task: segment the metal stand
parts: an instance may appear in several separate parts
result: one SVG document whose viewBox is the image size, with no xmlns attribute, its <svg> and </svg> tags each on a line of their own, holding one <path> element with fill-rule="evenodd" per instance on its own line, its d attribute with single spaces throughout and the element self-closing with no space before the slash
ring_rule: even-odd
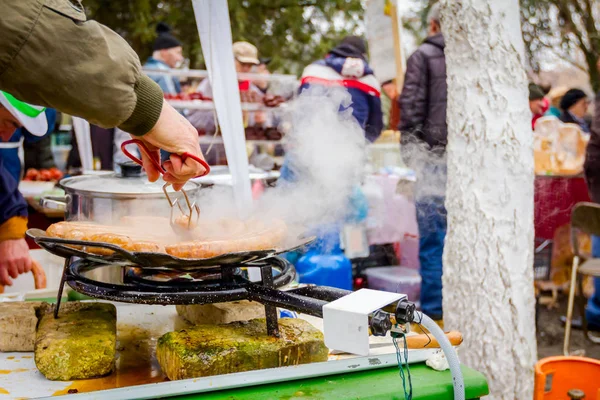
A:
<svg viewBox="0 0 600 400">
<path fill-rule="evenodd" d="M 71 257 L 66 257 L 65 261 L 62 274 L 58 292 L 56 304 L 54 311 L 54 318 L 56 319 L 58 318 L 59 310 L 61 303 L 62 295 L 64 288 L 65 283 L 66 281 L 67 271 L 71 263 Z"/>
<path fill-rule="evenodd" d="M 267 332 L 269 336 L 279 337 L 277 308 L 272 305 L 264 304 L 267 327 Z M 274 287 L 272 266 L 266 265 L 261 267 L 261 271 L 262 283 L 264 287 L 268 288 L 272 288 Z"/>
</svg>

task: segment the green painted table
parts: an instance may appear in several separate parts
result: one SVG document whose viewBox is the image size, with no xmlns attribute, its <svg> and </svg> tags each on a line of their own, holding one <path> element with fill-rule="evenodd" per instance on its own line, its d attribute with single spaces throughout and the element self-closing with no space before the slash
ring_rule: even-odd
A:
<svg viewBox="0 0 600 400">
<path fill-rule="evenodd" d="M 213 392 L 187 395 L 173 398 L 178 400 L 189 399 L 213 400 L 217 399 L 230 400 L 267 400 L 282 399 L 286 400 L 323 399 L 383 399 L 404 400 L 401 380 L 398 369 L 394 367 L 308 379 L 292 381 Z M 453 391 L 450 371 L 439 372 L 426 367 L 424 363 L 412 365 L 410 369 L 412 377 L 414 400 L 453 400 Z M 486 379 L 482 374 L 463 365 L 462 369 L 465 381 L 466 399 L 477 399 L 489 393 Z"/>
</svg>

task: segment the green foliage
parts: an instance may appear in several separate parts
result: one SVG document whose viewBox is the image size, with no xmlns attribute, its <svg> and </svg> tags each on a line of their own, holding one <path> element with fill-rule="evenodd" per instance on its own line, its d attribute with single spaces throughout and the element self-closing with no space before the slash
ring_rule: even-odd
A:
<svg viewBox="0 0 600 400">
<path fill-rule="evenodd" d="M 274 71 L 299 74 L 304 66 L 321 57 L 346 35 L 359 33 L 364 11 L 362 0 L 229 0 L 229 11 L 234 41 L 241 40 L 249 41 L 257 46 L 261 57 L 273 57 L 269 68 Z M 120 34 L 130 43 L 143 60 L 150 56 L 152 43 L 156 36 L 155 25 L 162 20 L 172 26 L 174 35 L 184 43 L 184 50 L 186 57 L 190 58 L 192 68 L 203 68 L 203 60 L 191 0 L 85 0 L 84 4 L 90 18 L 106 25 Z"/>
</svg>

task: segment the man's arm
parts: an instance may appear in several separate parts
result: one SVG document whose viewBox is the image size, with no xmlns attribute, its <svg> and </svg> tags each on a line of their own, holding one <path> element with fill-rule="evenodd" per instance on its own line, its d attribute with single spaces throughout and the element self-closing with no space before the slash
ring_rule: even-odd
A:
<svg viewBox="0 0 600 400">
<path fill-rule="evenodd" d="M 3 0 L 0 4 L 0 31 L 2 35 L 0 42 L 0 89 L 7 91 L 23 101 L 49 107 L 87 119 L 90 123 L 105 127 L 118 127 L 137 136 L 149 132 L 159 118 L 163 103 L 163 94 L 159 86 L 142 73 L 138 56 L 120 36 L 106 27 L 94 21 L 86 21 L 84 12 L 69 0 Z"/>
<path fill-rule="evenodd" d="M 13 177 L 4 166 L 2 160 L 0 160 L 0 241 L 24 238 L 27 227 L 27 203 L 21 194 L 18 190 L 18 184 Z"/>
<path fill-rule="evenodd" d="M 427 95 L 427 66 L 425 56 L 418 50 L 410 56 L 407 63 L 404 85 L 399 99 L 400 113 L 401 116 L 399 128 L 403 135 L 408 134 L 415 134 L 415 131 L 421 129 L 426 119 Z"/>
<path fill-rule="evenodd" d="M 159 148 L 171 153 L 170 160 L 163 165 L 167 173 L 162 177 L 178 191 L 190 178 L 204 174 L 207 170 L 190 156 L 184 160 L 179 156 L 187 152 L 203 159 L 196 130 L 171 106 L 163 101 L 163 92 L 157 84 L 141 72 L 140 62 L 136 54 L 120 36 L 106 27 L 92 21 L 86 21 L 79 0 L 1 0 L 0 5 L 0 88 L 27 102 L 50 107 L 87 120 L 91 123 L 103 127 L 117 127 L 133 135 L 144 135 L 142 139 L 151 152 L 152 157 L 159 158 Z M 156 181 L 161 173 L 150 161 L 149 155 L 142 153 L 142 160 L 150 181 Z"/>
<path fill-rule="evenodd" d="M 31 271 L 31 261 L 28 246 L 24 238 L 27 227 L 27 205 L 24 199 L 18 190 L 18 185 L 16 181 L 12 176 L 5 168 L 0 159 L 0 285 L 12 285 L 12 278 L 16 278 L 20 274 Z"/>
</svg>

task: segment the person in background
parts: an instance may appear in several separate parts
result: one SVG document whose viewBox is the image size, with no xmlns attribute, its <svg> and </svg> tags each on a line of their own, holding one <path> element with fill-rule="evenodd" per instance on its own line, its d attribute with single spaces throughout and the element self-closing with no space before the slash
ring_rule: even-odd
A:
<svg viewBox="0 0 600 400">
<path fill-rule="evenodd" d="M 250 43 L 243 41 L 232 43 L 235 66 L 236 73 L 250 73 L 253 67 L 260 65 L 257 48 Z M 213 111 L 199 110 L 194 110 L 189 112 L 187 117 L 191 124 L 199 130 L 206 132 L 213 132 L 216 130 L 215 121 L 215 115 Z M 255 84 L 249 80 L 238 80 L 239 89 L 242 102 L 257 102 L 261 101 L 264 95 L 262 91 Z M 211 100 L 213 96 L 212 88 L 209 79 L 203 79 L 198 86 L 197 92 L 201 94 L 203 98 Z M 245 125 L 247 126 L 253 123 L 251 115 L 246 112 L 244 114 Z"/>
<path fill-rule="evenodd" d="M 270 56 L 266 58 L 259 58 L 259 64 L 255 66 L 253 72 L 267 76 L 271 74 L 268 68 L 268 64 L 269 64 L 271 60 Z M 265 80 L 256 80 L 252 82 L 262 91 L 262 92 L 266 94 L 269 88 L 269 81 Z"/>
<path fill-rule="evenodd" d="M 9 169 L 15 161 L 10 157 L 0 157 L 0 285 L 11 285 L 14 278 L 31 270 L 31 260 L 29 254 L 29 249 L 25 239 L 25 232 L 27 228 L 27 203 L 18 190 L 18 178 Z M 31 135 L 41 136 L 46 135 L 50 127 L 44 107 L 33 106 L 18 100 L 8 93 L 0 91 L 0 144 L 9 143 L 12 137 L 19 128 L 25 128 Z M 17 155 L 16 163 L 21 165 Z"/>
<path fill-rule="evenodd" d="M 370 142 L 374 142 L 379 136 L 383 128 L 383 118 L 380 95 L 381 89 L 379 83 L 373 74 L 373 70 L 368 64 L 366 55 L 367 51 L 365 42 L 362 38 L 355 36 L 347 36 L 326 55 L 325 59 L 314 62 L 305 68 L 302 74 L 300 92 L 314 85 L 327 86 L 338 86 L 345 87 L 350 94 L 352 99 L 351 107 L 353 116 L 364 131 L 366 139 Z"/>
<path fill-rule="evenodd" d="M 568 87 L 560 86 L 559 87 L 553 88 L 549 91 L 546 97 L 549 101 L 549 107 L 544 116 L 553 116 L 559 118 L 561 114 L 560 103 L 564 95 L 568 91 Z"/>
<path fill-rule="evenodd" d="M 53 131 L 56 121 L 56 110 L 47 108 L 44 112 L 47 120 L 48 130 L 42 135 L 29 132 L 25 127 L 18 128 L 8 140 L 3 140 L 0 144 L 0 159 L 3 163 L 5 169 L 11 174 L 15 181 L 19 182 L 21 180 L 23 171 L 22 167 L 25 163 L 25 158 L 24 149 L 26 144 L 38 143 L 45 139 L 50 140 L 48 134 Z M 39 166 L 35 168 L 49 168 L 54 166 L 50 143 L 46 143 L 49 145 L 39 148 L 37 154 L 32 155 L 38 160 L 44 159 L 44 166 Z M 46 161 L 49 157 L 51 165 Z M 0 101 L 7 98 L 2 96 Z"/>
<path fill-rule="evenodd" d="M 445 153 L 447 138 L 446 111 L 447 107 L 447 91 L 445 53 L 445 43 L 440 22 L 440 7 L 436 2 L 431 8 L 427 17 L 427 38 L 408 59 L 403 88 L 399 98 L 400 115 L 401 147 L 402 156 L 407 166 L 414 170 L 417 176 L 417 184 L 415 188 L 415 197 L 420 239 L 419 257 L 422 282 L 420 301 L 423 312 L 436 320 L 443 320 L 442 301 L 442 256 L 447 224 L 444 204 L 447 172 Z"/>
<path fill-rule="evenodd" d="M 595 110 L 590 131 L 590 138 L 586 150 L 586 158 L 584 164 L 584 174 L 591 200 L 596 203 L 600 203 L 600 92 L 597 92 L 595 100 Z M 588 325 L 588 329 L 594 331 L 600 331 L 600 277 L 593 277 L 594 293 L 588 301 L 586 309 L 586 317 Z M 600 258 L 600 237 L 592 235 L 592 257 L 596 258 Z M 597 62 L 597 67 L 600 72 L 600 57 Z"/>
<path fill-rule="evenodd" d="M 573 123 L 578 125 L 584 133 L 590 133 L 590 126 L 584 118 L 586 116 L 590 102 L 586 93 L 579 89 L 569 89 L 564 95 L 560 102 L 560 107 L 562 112 L 559 118 L 563 123 Z"/>
<path fill-rule="evenodd" d="M 113 149 L 117 144 L 115 140 L 116 131 L 124 132 L 116 128 L 102 128 L 96 125 L 90 125 L 90 137 L 92 150 L 93 168 L 108 171 L 113 170 Z M 74 129 L 71 130 L 71 144 L 72 146 L 67 158 L 67 171 L 82 170 L 82 163 L 77 138 Z M 131 146 L 130 151 L 139 158 L 140 155 L 137 146 Z M 124 159 L 127 157 L 118 149 Z M 129 138 L 130 134 L 124 134 Z"/>
<path fill-rule="evenodd" d="M 236 73 L 250 73 L 254 67 L 260 66 L 260 62 L 258 58 L 258 49 L 253 44 L 243 41 L 233 43 L 232 47 L 233 51 Z M 243 92 L 262 93 L 261 90 L 254 83 L 249 80 L 238 80 L 239 88 L 241 95 Z M 208 79 L 204 79 L 199 85 L 197 91 L 206 98 L 211 99 L 213 98 L 212 88 Z"/>
<path fill-rule="evenodd" d="M 167 71 L 178 67 L 184 60 L 182 48 L 182 43 L 170 33 L 171 29 L 166 23 L 159 22 L 156 28 L 158 35 L 153 44 L 153 54 L 144 65 L 144 68 L 151 69 L 163 70 Z M 149 74 L 149 77 L 159 84 L 165 94 L 174 95 L 181 93 L 181 86 L 178 78 L 174 76 L 156 75 Z"/>
<path fill-rule="evenodd" d="M 535 124 L 538 119 L 544 115 L 549 106 L 547 99 L 545 98 L 545 94 L 543 90 L 537 85 L 533 83 L 528 84 L 529 94 L 529 107 L 532 114 L 532 131 L 535 127 Z"/>
<path fill-rule="evenodd" d="M 383 116 L 383 124 L 385 130 L 391 127 L 396 127 L 398 121 L 394 122 L 394 106 L 397 102 L 398 91 L 394 80 L 387 80 L 381 84 L 382 93 L 385 95 L 381 97 L 382 110 Z"/>
<path fill-rule="evenodd" d="M 30 169 L 37 169 L 35 170 L 57 168 L 52 149 L 52 135 L 47 135 L 39 140 L 28 140 L 24 141 L 23 148 L 24 152 L 23 169 L 25 172 Z"/>
</svg>

